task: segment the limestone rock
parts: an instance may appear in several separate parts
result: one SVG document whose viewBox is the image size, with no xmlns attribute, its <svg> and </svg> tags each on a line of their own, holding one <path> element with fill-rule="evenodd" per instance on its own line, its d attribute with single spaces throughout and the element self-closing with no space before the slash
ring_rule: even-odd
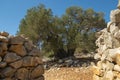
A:
<svg viewBox="0 0 120 80">
<path fill-rule="evenodd" d="M 94 66 L 92 68 L 94 74 L 96 75 L 100 75 L 100 69 L 98 67 Z"/>
<path fill-rule="evenodd" d="M 116 78 L 115 80 L 120 80 L 120 78 Z"/>
<path fill-rule="evenodd" d="M 4 36 L 1 36 L 0 34 L 0 41 L 3 42 L 8 42 L 8 38 Z"/>
<path fill-rule="evenodd" d="M 10 66 L 15 68 L 16 69 L 22 67 L 23 61 L 24 60 L 19 60 L 15 62 L 14 62 L 8 65 L 10 65 Z"/>
<path fill-rule="evenodd" d="M 115 57 L 115 61 L 119 66 L 120 64 L 120 54 L 117 54 L 116 59 Z"/>
<path fill-rule="evenodd" d="M 3 69 L 0 73 L 2 73 L 3 77 L 9 77 L 13 76 L 13 75 L 16 70 L 10 67 L 6 67 L 8 68 Z"/>
<path fill-rule="evenodd" d="M 115 9 L 117 10 L 112 10 L 111 13 L 110 18 L 111 22 L 120 22 L 120 18 L 119 20 L 120 14 L 120 9 Z"/>
<path fill-rule="evenodd" d="M 10 45 L 12 46 L 8 49 L 13 52 L 14 52 L 18 55 L 21 56 L 25 56 L 27 53 L 24 46 L 19 44 L 20 45 Z"/>
<path fill-rule="evenodd" d="M 99 54 L 95 54 L 94 59 L 100 59 L 101 57 L 101 55 Z"/>
<path fill-rule="evenodd" d="M 113 70 L 114 66 L 114 64 L 108 61 L 103 61 L 105 62 L 100 61 L 97 63 L 97 67 L 101 70 L 105 70 L 110 71 L 108 70 Z"/>
<path fill-rule="evenodd" d="M 43 64 L 42 58 L 40 57 L 34 57 L 35 62 L 38 64 Z"/>
<path fill-rule="evenodd" d="M 111 70 L 112 71 L 114 67 L 114 64 L 108 61 L 106 61 L 106 66 L 107 64 L 106 70 L 109 70 L 107 71 Z"/>
<path fill-rule="evenodd" d="M 115 77 L 120 78 L 120 73 L 116 71 L 113 71 Z"/>
<path fill-rule="evenodd" d="M 10 44 L 23 44 L 25 40 L 22 36 L 17 36 L 15 37 L 11 37 L 9 41 Z"/>
<path fill-rule="evenodd" d="M 115 65 L 114 68 L 114 70 L 120 72 L 120 66 L 119 65 Z"/>
<path fill-rule="evenodd" d="M 9 33 L 5 32 L 0 32 L 0 35 L 3 36 L 8 37 L 9 35 Z"/>
<path fill-rule="evenodd" d="M 93 80 L 100 80 L 100 77 L 96 75 L 93 75 Z"/>
<path fill-rule="evenodd" d="M 24 67 L 29 66 L 36 66 L 40 64 L 43 64 L 42 59 L 38 57 L 34 57 L 28 56 L 24 58 L 23 59 L 23 66 L 26 66 Z"/>
<path fill-rule="evenodd" d="M 0 68 L 3 68 L 7 66 L 7 63 L 5 62 L 0 62 Z"/>
<path fill-rule="evenodd" d="M 9 63 L 14 62 L 22 58 L 14 53 L 10 53 L 10 52 L 6 54 L 4 60 L 5 62 Z"/>
<path fill-rule="evenodd" d="M 120 48 L 116 48 L 114 49 L 109 49 L 109 55 L 113 60 L 114 61 L 115 60 L 117 55 L 120 54 Z"/>
<path fill-rule="evenodd" d="M 118 32 L 115 32 L 114 37 L 119 40 L 120 40 L 120 31 L 116 31 Z"/>
<path fill-rule="evenodd" d="M 97 63 L 97 67 L 100 69 L 102 69 L 102 61 L 98 61 Z"/>
<path fill-rule="evenodd" d="M 107 48 L 112 48 L 113 40 L 113 35 L 109 33 L 105 33 L 103 37 L 104 37 L 104 43 L 106 44 Z"/>
<path fill-rule="evenodd" d="M 41 75 L 39 78 L 33 79 L 36 80 L 46 80 L 43 78 L 45 77 Z"/>
<path fill-rule="evenodd" d="M 7 49 L 7 43 L 1 42 L 0 43 L 0 47 L 1 47 L 3 51 L 7 51 L 8 47 Z"/>
<path fill-rule="evenodd" d="M 18 70 L 17 69 L 16 75 L 17 79 L 20 80 L 29 80 L 29 72 L 26 68 L 22 68 Z"/>
<path fill-rule="evenodd" d="M 107 71 L 104 77 L 104 80 L 113 80 L 114 79 L 114 75 L 112 71 L 108 71 L 108 73 Z"/>
<path fill-rule="evenodd" d="M 33 46 L 33 45 L 32 41 L 26 41 L 24 44 L 25 47 L 28 52 L 32 50 Z"/>
<path fill-rule="evenodd" d="M 101 45 L 99 49 L 98 48 L 99 54 L 103 54 L 103 53 L 107 48 L 107 46 L 105 45 Z"/>
<path fill-rule="evenodd" d="M 114 49 L 120 47 L 120 42 L 117 38 L 116 40 L 113 36 L 113 44 L 112 45 Z"/>
<path fill-rule="evenodd" d="M 119 31 L 119 29 L 116 25 L 116 23 L 107 24 L 109 25 L 109 32 L 114 35 L 116 31 L 117 33 Z"/>
<path fill-rule="evenodd" d="M 2 57 L 6 55 L 7 51 L 3 51 L 1 47 L 0 50 L 0 56 Z"/>
<path fill-rule="evenodd" d="M 29 55 L 34 56 L 42 56 L 40 54 L 40 50 L 36 48 L 32 48 L 34 49 L 29 53 Z"/>
<path fill-rule="evenodd" d="M 36 78 L 41 76 L 44 72 L 44 69 L 42 65 L 37 66 L 34 70 L 33 70 L 31 74 L 32 78 Z"/>
<path fill-rule="evenodd" d="M 35 63 L 33 57 L 29 56 L 27 58 L 26 56 L 23 60 L 23 66 L 35 66 Z"/>
<path fill-rule="evenodd" d="M 109 53 L 108 50 L 106 51 L 104 51 L 101 57 L 101 61 L 104 61 L 107 57 Z"/>
</svg>

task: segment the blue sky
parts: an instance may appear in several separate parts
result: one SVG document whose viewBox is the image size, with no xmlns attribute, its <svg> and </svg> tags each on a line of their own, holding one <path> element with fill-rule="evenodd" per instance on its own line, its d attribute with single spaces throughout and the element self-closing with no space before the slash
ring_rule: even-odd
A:
<svg viewBox="0 0 120 80">
<path fill-rule="evenodd" d="M 108 23 L 109 19 L 109 15 L 111 10 L 116 9 L 116 6 L 118 2 L 118 0 L 1 0 L 0 3 L 0 31 L 6 31 L 13 35 L 15 35 L 18 29 L 19 25 L 19 24 L 21 20 L 26 14 L 27 9 L 32 8 L 30 7 L 38 6 L 40 4 L 44 4 L 47 8 L 51 8 L 53 12 L 54 15 L 58 15 L 59 16 L 65 13 L 66 8 L 70 7 L 71 6 L 79 6 L 83 8 L 83 9 L 92 8 L 97 12 L 103 12 L 105 15 L 105 19 Z"/>
</svg>

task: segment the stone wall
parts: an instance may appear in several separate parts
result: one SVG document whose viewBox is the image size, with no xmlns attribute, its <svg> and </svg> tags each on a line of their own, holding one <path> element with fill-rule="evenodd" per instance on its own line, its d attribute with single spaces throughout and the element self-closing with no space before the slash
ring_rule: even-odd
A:
<svg viewBox="0 0 120 80">
<path fill-rule="evenodd" d="M 98 38 L 96 42 L 96 44 L 99 48 L 97 49 L 98 53 L 95 55 L 95 59 L 98 59 L 99 60 L 96 67 L 95 65 L 94 68 L 94 74 L 93 79 L 96 80 L 120 80 L 120 9 L 118 8 L 119 9 L 112 10 L 110 16 L 110 21 L 107 25 L 107 28 L 104 29 L 97 33 Z"/>
<path fill-rule="evenodd" d="M 37 47 L 33 45 L 31 41 L 26 38 L 25 39 L 22 35 L 20 36 L 9 36 L 9 34 L 5 32 L 0 32 L 0 80 L 44 80 L 44 78 L 42 74 L 44 73 L 44 69 L 42 64 L 43 64 L 40 53 L 39 49 L 37 49 Z"/>
</svg>

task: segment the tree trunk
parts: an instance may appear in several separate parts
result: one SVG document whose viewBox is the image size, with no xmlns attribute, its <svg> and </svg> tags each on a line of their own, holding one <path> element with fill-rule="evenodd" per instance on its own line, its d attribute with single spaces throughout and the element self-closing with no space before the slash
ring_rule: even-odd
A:
<svg viewBox="0 0 120 80">
<path fill-rule="evenodd" d="M 68 49 L 67 53 L 64 49 L 58 49 L 58 50 L 55 54 L 55 58 L 58 59 L 62 59 L 67 57 L 74 56 L 75 49 Z"/>
<path fill-rule="evenodd" d="M 75 49 L 68 49 L 68 54 L 67 52 L 68 56 L 74 56 Z"/>
<path fill-rule="evenodd" d="M 55 54 L 55 58 L 60 59 L 67 57 L 67 52 L 62 48 L 63 49 L 58 49 L 58 50 Z"/>
</svg>

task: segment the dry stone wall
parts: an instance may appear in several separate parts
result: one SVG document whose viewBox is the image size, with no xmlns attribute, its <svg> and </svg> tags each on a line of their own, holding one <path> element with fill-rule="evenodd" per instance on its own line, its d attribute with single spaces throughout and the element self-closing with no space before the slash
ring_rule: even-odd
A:
<svg viewBox="0 0 120 80">
<path fill-rule="evenodd" d="M 40 53 L 39 49 L 35 46 L 34 46 L 32 42 L 26 38 L 24 38 L 24 36 L 20 35 L 22 36 L 8 36 L 10 35 L 6 32 L 0 32 L 0 80 L 44 80 L 43 73 L 44 73 L 44 69 L 42 64 L 43 64 Z"/>
<path fill-rule="evenodd" d="M 112 10 L 110 16 L 110 21 L 107 25 L 107 28 L 104 29 L 97 33 L 97 37 L 98 35 L 99 37 L 96 42 L 96 44 L 99 48 L 97 49 L 98 53 L 95 55 L 95 59 L 98 59 L 99 60 L 96 67 L 95 65 L 94 68 L 94 74 L 93 79 L 96 80 L 120 80 L 120 10 L 118 5 L 118 9 Z"/>
</svg>

